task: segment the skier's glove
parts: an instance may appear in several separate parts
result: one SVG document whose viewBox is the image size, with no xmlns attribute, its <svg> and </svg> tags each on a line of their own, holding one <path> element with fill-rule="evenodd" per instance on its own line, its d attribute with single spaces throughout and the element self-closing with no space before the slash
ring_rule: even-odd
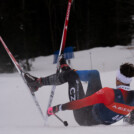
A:
<svg viewBox="0 0 134 134">
<path fill-rule="evenodd" d="M 48 116 L 54 115 L 56 113 L 61 110 L 61 105 L 56 105 L 58 106 L 50 107 L 48 108 L 47 113 Z"/>
<path fill-rule="evenodd" d="M 42 86 L 43 86 L 41 79 L 42 78 L 38 78 L 33 76 L 28 73 L 24 73 L 24 77 L 27 83 L 27 85 L 31 88 L 29 89 L 33 92 L 36 92 L 38 89 L 39 88 Z"/>
</svg>

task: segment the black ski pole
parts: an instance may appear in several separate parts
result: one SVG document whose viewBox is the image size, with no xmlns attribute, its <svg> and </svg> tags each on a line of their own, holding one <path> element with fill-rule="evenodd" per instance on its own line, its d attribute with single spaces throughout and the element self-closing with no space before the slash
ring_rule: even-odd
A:
<svg viewBox="0 0 134 134">
<path fill-rule="evenodd" d="M 53 115 L 64 124 L 64 126 L 68 127 L 66 126 L 68 126 L 68 122 L 67 121 L 63 121 L 60 117 L 55 114 Z"/>
</svg>

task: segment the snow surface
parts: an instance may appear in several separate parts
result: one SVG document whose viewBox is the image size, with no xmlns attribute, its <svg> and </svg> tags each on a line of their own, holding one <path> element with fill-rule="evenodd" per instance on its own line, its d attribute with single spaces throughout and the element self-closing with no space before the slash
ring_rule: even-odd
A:
<svg viewBox="0 0 134 134">
<path fill-rule="evenodd" d="M 17 72 L 12 74 L 0 74 L 0 106 L 0 134 L 45 134 L 43 133 L 52 134 L 67 134 L 71 133 L 76 134 L 82 134 L 80 133 L 89 134 L 87 133 L 96 134 L 98 133 L 103 134 L 114 134 L 112 133 L 130 134 L 134 133 L 134 126 L 123 124 L 123 122 L 121 121 L 112 125 L 108 126 L 103 125 L 86 127 L 80 126 L 76 123 L 73 116 L 72 111 L 59 112 L 58 115 L 64 120 L 68 121 L 69 125 L 68 127 L 64 127 L 62 123 L 53 116 L 49 117 L 47 126 L 44 126 L 44 121 L 41 116 L 33 101 L 31 96 L 19 74 Z M 117 46 L 115 47 L 96 48 L 88 50 L 76 52 L 74 54 L 75 58 L 71 60 L 71 64 L 73 68 L 83 70 L 95 69 L 99 70 L 101 75 L 101 79 L 103 87 L 107 86 L 115 88 L 115 77 L 116 71 L 119 67 L 119 65 L 125 62 L 132 62 L 133 64 L 134 58 L 134 50 L 129 47 Z M 53 55 L 45 57 L 37 57 L 33 63 L 32 71 L 28 72 L 33 75 L 39 77 L 44 77 L 51 74 L 55 73 L 56 69 L 56 65 L 52 64 L 53 62 Z M 69 101 L 68 96 L 68 84 L 64 84 L 56 87 L 55 95 L 53 101 L 53 105 L 64 103 Z M 48 101 L 50 93 L 52 86 L 45 86 L 41 88 L 35 93 L 38 100 L 44 113 L 45 114 Z M 84 88 L 86 89 L 87 85 L 86 83 L 83 83 Z M 131 85 L 134 90 L 134 80 Z"/>
</svg>

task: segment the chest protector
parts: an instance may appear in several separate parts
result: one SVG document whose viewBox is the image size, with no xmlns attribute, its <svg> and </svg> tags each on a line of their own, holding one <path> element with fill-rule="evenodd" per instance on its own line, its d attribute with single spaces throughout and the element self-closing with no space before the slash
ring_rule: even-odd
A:
<svg viewBox="0 0 134 134">
<path fill-rule="evenodd" d="M 93 110 L 93 114 L 96 120 L 103 124 L 110 125 L 108 124 L 112 124 L 120 120 L 128 114 L 134 109 L 134 91 L 127 91 L 129 92 L 128 95 L 129 100 L 128 100 L 126 104 L 124 101 L 123 96 L 120 90 L 118 89 L 116 89 L 115 91 L 114 89 L 115 97 L 114 103 L 110 104 L 112 105 L 106 106 L 103 104 L 98 104 L 94 105 Z"/>
</svg>

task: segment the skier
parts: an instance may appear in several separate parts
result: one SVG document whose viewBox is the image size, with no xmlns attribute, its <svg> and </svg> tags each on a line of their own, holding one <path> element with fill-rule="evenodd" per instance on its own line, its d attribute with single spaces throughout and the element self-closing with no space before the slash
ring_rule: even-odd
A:
<svg viewBox="0 0 134 134">
<path fill-rule="evenodd" d="M 60 85 L 66 82 L 68 82 L 69 88 L 69 96 L 70 102 L 64 104 L 60 104 L 52 107 L 49 107 L 47 113 L 49 116 L 59 111 L 69 110 L 73 110 L 74 116 L 77 123 L 82 126 L 87 126 L 103 124 L 108 125 L 112 124 L 124 118 L 126 119 L 128 123 L 133 124 L 134 124 L 134 91 L 130 90 L 130 84 L 134 75 L 134 65 L 129 63 L 125 63 L 121 65 L 119 70 L 117 71 L 116 80 L 116 89 L 110 88 L 111 87 L 106 87 L 102 88 L 100 78 L 99 72 L 96 70 L 84 71 L 82 72 L 71 69 L 66 63 L 65 59 L 61 57 L 60 63 L 60 67 L 62 71 L 58 74 L 54 74 L 46 77 L 38 78 L 31 75 L 27 73 L 26 72 L 24 76 L 32 92 L 38 91 L 37 90 L 41 87 L 47 85 Z M 84 92 L 80 78 L 81 79 L 82 79 L 84 78 L 88 79 L 88 86 L 86 94 Z M 85 77 L 82 77 L 84 73 Z M 127 116 L 129 113 L 129 119 Z"/>
</svg>

